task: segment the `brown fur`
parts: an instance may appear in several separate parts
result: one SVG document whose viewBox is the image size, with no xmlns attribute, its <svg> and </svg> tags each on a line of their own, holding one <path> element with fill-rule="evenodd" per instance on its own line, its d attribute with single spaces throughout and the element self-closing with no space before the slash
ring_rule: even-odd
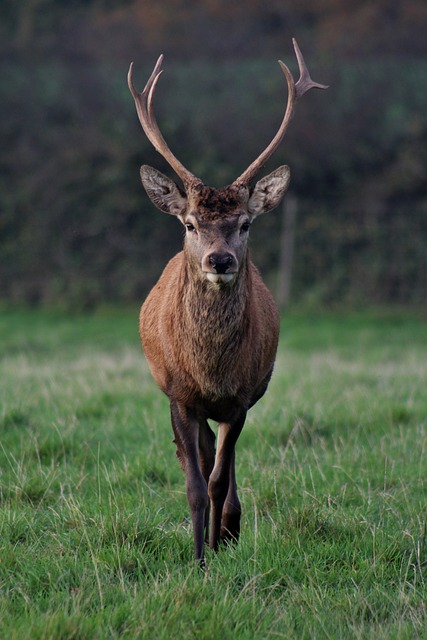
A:
<svg viewBox="0 0 427 640">
<path fill-rule="evenodd" d="M 189 200 L 195 202 L 198 214 L 203 218 L 211 220 L 217 219 L 234 212 L 238 207 L 247 203 L 249 193 L 248 188 L 240 185 L 230 185 L 221 189 L 216 189 L 203 184 L 199 183 L 189 191 Z"/>
</svg>

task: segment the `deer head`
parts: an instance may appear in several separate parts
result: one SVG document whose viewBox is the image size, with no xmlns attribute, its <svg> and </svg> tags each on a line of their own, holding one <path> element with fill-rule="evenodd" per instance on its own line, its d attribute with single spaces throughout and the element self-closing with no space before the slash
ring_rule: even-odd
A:
<svg viewBox="0 0 427 640">
<path fill-rule="evenodd" d="M 286 78 L 288 89 L 288 100 L 283 120 L 273 140 L 251 165 L 229 186 L 219 189 L 209 187 L 182 165 L 170 150 L 161 133 L 154 115 L 153 103 L 156 86 L 162 72 L 161 67 L 164 56 L 160 57 L 142 93 L 137 93 L 132 80 L 133 62 L 130 67 L 128 77 L 129 88 L 134 98 L 139 119 L 145 133 L 155 148 L 166 160 L 182 181 L 184 189 L 158 171 L 146 165 L 141 168 L 141 179 L 147 193 L 154 205 L 162 211 L 177 216 L 186 229 L 185 248 L 188 263 L 196 276 L 222 286 L 234 281 L 244 262 L 250 225 L 256 217 L 273 209 L 279 204 L 289 185 L 290 175 L 289 167 L 283 165 L 251 186 L 254 179 L 282 141 L 294 112 L 296 101 L 311 88 L 324 89 L 328 87 L 312 81 L 297 43 L 293 41 L 300 72 L 300 79 L 295 83 L 292 74 L 283 62 L 278 61 Z"/>
</svg>

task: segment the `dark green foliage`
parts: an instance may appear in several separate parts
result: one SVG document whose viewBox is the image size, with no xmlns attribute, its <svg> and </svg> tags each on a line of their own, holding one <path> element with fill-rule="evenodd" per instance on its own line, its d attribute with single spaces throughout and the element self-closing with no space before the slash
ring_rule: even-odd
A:
<svg viewBox="0 0 427 640">
<path fill-rule="evenodd" d="M 270 141 L 282 116 L 285 95 L 283 77 L 275 61 L 279 56 L 295 68 L 290 36 L 297 35 L 314 79 L 331 84 L 329 92 L 309 93 L 299 105 L 288 136 L 266 170 L 287 162 L 292 168 L 292 190 L 298 199 L 295 255 L 292 291 L 294 300 L 309 304 L 425 303 L 427 288 L 427 99 L 424 25 L 425 9 L 418 2 L 376 3 L 367 11 L 364 3 L 354 3 L 349 14 L 337 3 L 266 3 L 256 0 L 243 4 L 203 1 L 199 9 L 180 0 L 166 3 L 76 1 L 65 3 L 54 0 L 5 1 L 1 23 L 0 144 L 0 299 L 33 304 L 54 303 L 77 309 L 94 307 L 106 301 L 141 301 L 167 261 L 181 246 L 181 230 L 177 222 L 153 209 L 143 191 L 138 174 L 140 164 L 147 163 L 170 172 L 141 131 L 126 83 L 128 63 L 135 59 L 135 83 L 141 89 L 160 51 L 166 52 L 165 74 L 160 83 L 156 107 L 161 127 L 171 148 L 194 173 L 216 187 L 233 181 Z M 273 290 L 279 258 L 280 211 L 258 220 L 253 230 L 253 257 Z"/>
</svg>

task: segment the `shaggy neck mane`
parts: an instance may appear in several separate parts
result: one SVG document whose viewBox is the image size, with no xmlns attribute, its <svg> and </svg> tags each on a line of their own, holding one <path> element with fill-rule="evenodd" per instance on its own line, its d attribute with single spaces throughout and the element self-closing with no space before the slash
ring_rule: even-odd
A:
<svg viewBox="0 0 427 640">
<path fill-rule="evenodd" d="M 247 257 L 235 282 L 222 286 L 214 285 L 205 279 L 195 279 L 188 271 L 188 264 L 184 264 L 176 294 L 180 299 L 181 316 L 177 318 L 175 327 L 179 344 L 180 356 L 186 368 L 198 382 L 200 391 L 205 398 L 215 399 L 221 397 L 229 397 L 236 393 L 239 382 L 238 376 L 226 374 L 235 367 L 243 341 L 248 335 L 251 318 L 247 308 L 249 303 L 250 277 L 249 259 Z"/>
</svg>

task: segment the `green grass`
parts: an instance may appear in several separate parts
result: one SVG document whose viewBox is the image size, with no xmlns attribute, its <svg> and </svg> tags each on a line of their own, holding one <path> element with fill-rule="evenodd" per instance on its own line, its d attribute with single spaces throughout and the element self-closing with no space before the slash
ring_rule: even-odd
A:
<svg viewBox="0 0 427 640">
<path fill-rule="evenodd" d="M 12 640 L 138 638 L 256 639 L 275 638 L 343 638 L 402 639 L 427 638 L 427 323 L 421 318 L 389 314 L 317 316 L 292 315 L 284 319 L 275 374 L 266 397 L 252 409 L 238 445 L 237 472 L 244 512 L 240 545 L 208 554 L 205 574 L 192 567 L 192 537 L 183 475 L 176 460 L 167 402 L 152 382 L 137 340 L 137 312 L 105 311 L 89 316 L 66 316 L 59 313 L 2 310 L 0 318 L 0 637 Z"/>
</svg>

